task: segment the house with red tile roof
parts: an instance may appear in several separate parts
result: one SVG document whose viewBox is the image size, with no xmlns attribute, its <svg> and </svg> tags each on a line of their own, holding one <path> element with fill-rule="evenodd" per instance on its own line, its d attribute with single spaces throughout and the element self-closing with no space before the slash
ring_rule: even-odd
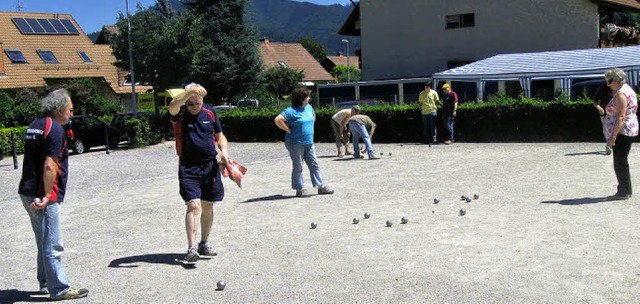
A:
<svg viewBox="0 0 640 304">
<path fill-rule="evenodd" d="M 95 45 L 89 38 L 71 15 L 63 14 L 16 12 L 0 12 L 0 86 L 0 90 L 10 91 L 23 88 L 42 88 L 60 81 L 77 78 L 91 78 L 98 84 L 99 94 L 108 99 L 116 101 L 126 107 L 130 107 L 132 86 L 124 84 L 124 73 L 113 64 L 116 60 L 109 45 Z M 144 92 L 152 87 L 146 86 L 136 86 L 136 92 Z"/>
<path fill-rule="evenodd" d="M 293 43 L 271 42 L 265 38 L 260 44 L 260 53 L 265 67 L 275 67 L 280 66 L 293 69 L 304 72 L 305 76 L 303 80 L 308 87 L 317 84 L 331 83 L 335 81 L 334 77 L 329 74 L 323 67 L 300 43 Z"/>
</svg>

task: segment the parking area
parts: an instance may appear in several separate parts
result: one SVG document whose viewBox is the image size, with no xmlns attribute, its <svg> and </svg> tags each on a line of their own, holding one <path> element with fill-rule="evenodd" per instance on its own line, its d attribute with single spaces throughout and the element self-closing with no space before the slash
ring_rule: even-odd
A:
<svg viewBox="0 0 640 304">
<path fill-rule="evenodd" d="M 323 178 L 337 192 L 333 195 L 295 198 L 290 186 L 291 163 L 283 143 L 231 143 L 231 157 L 249 168 L 241 189 L 225 178 L 226 200 L 216 206 L 212 242 L 219 256 L 197 262 L 196 267 L 188 270 L 174 260 L 185 253 L 184 206 L 178 194 L 177 163 L 173 141 L 142 149 L 116 150 L 109 154 L 100 149 L 71 157 L 67 200 L 61 208 L 65 251 L 62 260 L 72 284 L 90 289 L 89 297 L 77 303 L 559 303 L 631 303 L 640 298 L 640 249 L 638 195 L 627 201 L 604 201 L 616 188 L 611 156 L 604 156 L 604 143 L 511 143 L 489 144 L 459 143 L 452 145 L 374 144 L 379 160 L 335 159 L 335 145 L 328 143 L 316 144 Z M 7 157 L 0 162 L 0 206 L 3 216 L 0 225 L 0 303 L 39 302 L 47 299 L 32 293 L 38 288 L 35 270 L 35 243 L 28 219 L 15 191 L 21 174 Z M 632 178 L 637 190 L 640 184 L 640 146 L 633 145 L 630 158 Z M 224 280 L 227 286 L 224 291 L 215 291 L 217 281 Z M 310 189 L 309 171 L 305 168 L 305 185 Z M 461 195 L 480 197 L 467 203 Z M 317 229 L 310 229 L 310 222 L 317 222 Z M 362 218 L 365 212 L 372 214 L 369 219 Z M 409 219 L 406 224 L 399 223 L 402 217 Z"/>
</svg>

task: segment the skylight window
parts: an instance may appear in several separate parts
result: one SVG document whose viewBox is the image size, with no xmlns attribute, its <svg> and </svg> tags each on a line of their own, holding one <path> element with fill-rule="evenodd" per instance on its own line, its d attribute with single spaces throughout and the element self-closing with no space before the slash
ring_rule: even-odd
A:
<svg viewBox="0 0 640 304">
<path fill-rule="evenodd" d="M 39 49 L 37 52 L 41 58 L 45 63 L 54 64 L 56 64 L 60 62 L 58 60 L 51 50 L 46 50 Z"/>
<path fill-rule="evenodd" d="M 82 58 L 83 62 L 87 63 L 91 63 L 93 62 L 92 60 L 85 51 L 77 51 L 78 55 Z"/>
<path fill-rule="evenodd" d="M 282 61 L 278 61 L 278 63 L 281 67 L 285 68 L 289 68 L 289 67 L 286 62 Z"/>
<path fill-rule="evenodd" d="M 27 63 L 27 61 L 26 59 L 20 50 L 14 49 L 9 49 L 5 50 L 6 55 L 8 56 L 12 63 Z"/>
</svg>

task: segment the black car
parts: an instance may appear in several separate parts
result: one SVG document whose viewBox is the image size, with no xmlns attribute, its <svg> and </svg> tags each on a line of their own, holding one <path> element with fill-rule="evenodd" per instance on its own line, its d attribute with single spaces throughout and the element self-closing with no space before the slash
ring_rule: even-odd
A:
<svg viewBox="0 0 640 304">
<path fill-rule="evenodd" d="M 72 132 L 72 137 L 68 139 L 69 146 L 75 154 L 81 154 L 96 146 L 105 146 L 107 142 L 106 136 L 108 131 L 109 136 L 108 139 L 110 148 L 117 148 L 119 141 L 119 134 L 118 130 L 108 125 L 97 118 L 92 116 L 79 115 L 71 117 L 69 124 Z"/>
</svg>

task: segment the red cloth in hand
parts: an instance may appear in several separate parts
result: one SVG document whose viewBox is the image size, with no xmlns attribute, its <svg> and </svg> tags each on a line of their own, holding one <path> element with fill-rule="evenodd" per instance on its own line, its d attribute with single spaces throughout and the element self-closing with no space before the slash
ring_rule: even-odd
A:
<svg viewBox="0 0 640 304">
<path fill-rule="evenodd" d="M 234 160 L 229 160 L 227 164 L 219 164 L 221 171 L 222 177 L 228 177 L 238 185 L 238 187 L 242 188 L 241 181 L 245 174 L 247 170 L 247 168 L 243 166 Z"/>
</svg>

